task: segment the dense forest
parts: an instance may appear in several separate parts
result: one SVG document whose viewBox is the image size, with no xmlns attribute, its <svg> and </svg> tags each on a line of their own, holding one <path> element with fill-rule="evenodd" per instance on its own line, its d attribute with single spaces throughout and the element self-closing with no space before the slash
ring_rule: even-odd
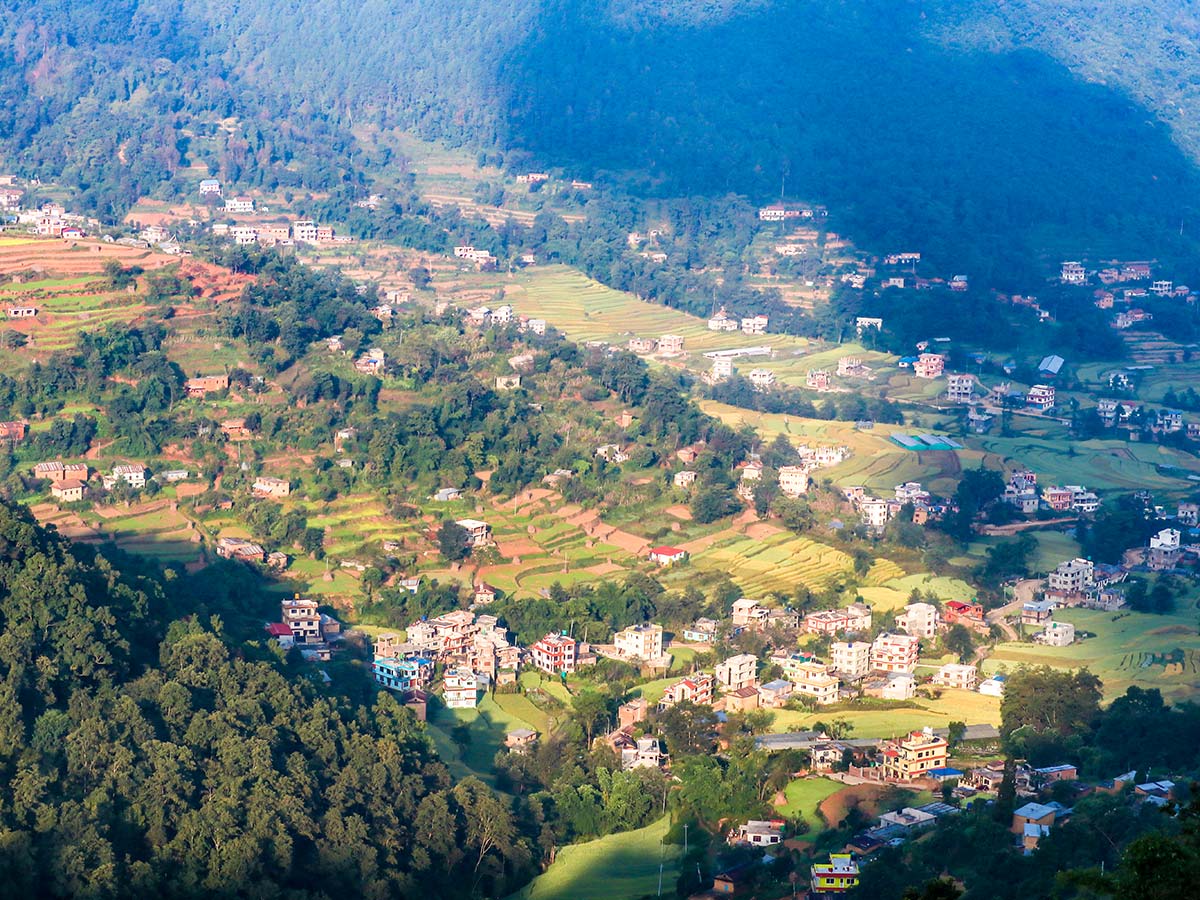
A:
<svg viewBox="0 0 1200 900">
<path fill-rule="evenodd" d="M 90 548 L 74 546 L 37 525 L 25 510 L 0 504 L 0 773 L 0 869 L 6 874 L 5 896 L 54 897 L 333 896 L 347 892 L 369 897 L 503 895 L 530 875 L 532 853 L 510 802 L 472 778 L 453 785 L 416 718 L 387 693 L 360 707 L 283 674 L 282 661 L 256 643 L 236 643 L 225 636 L 223 616 L 237 617 L 246 603 L 245 589 L 209 571 L 201 584 L 142 570 L 127 556 L 115 563 Z"/>
<path fill-rule="evenodd" d="M 249 186 L 321 188 L 354 183 L 392 161 L 387 151 L 366 152 L 351 135 L 362 124 L 407 128 L 436 139 L 505 152 L 510 168 L 533 163 L 568 167 L 581 175 L 604 174 L 637 195 L 746 194 L 756 203 L 786 193 L 830 204 L 841 229 L 875 250 L 917 246 L 937 265 L 1000 286 L 1019 284 L 1049 246 L 1068 254 L 1115 238 L 1128 254 L 1185 259 L 1193 246 L 1185 223 L 1200 179 L 1158 116 L 1170 119 L 1186 147 L 1188 90 L 1165 86 L 1173 70 L 1185 85 L 1195 56 L 1179 36 L 1144 57 L 1127 53 L 1147 41 L 1107 4 L 1092 5 L 1083 24 L 1105 26 L 1090 43 L 1067 39 L 1079 23 L 1052 4 L 1018 3 L 989 18 L 983 4 L 900 4 L 878 0 L 712 4 L 610 3 L 600 0 L 524 0 L 500 16 L 482 3 L 356 4 L 323 0 L 297 7 L 274 0 L 237 4 L 124 0 L 99 9 L 83 4 L 21 1 L 0 26 L 0 148 L 21 171 L 59 178 L 83 190 L 92 210 L 114 217 L 141 194 L 184 190 L 198 174 L 191 164 Z M 975 13 L 988 24 L 974 44 L 963 46 Z M 1104 60 L 1117 60 L 1109 68 L 1126 91 L 1098 82 Z M 1166 53 L 1175 67 L 1151 76 L 1142 69 Z"/>
</svg>

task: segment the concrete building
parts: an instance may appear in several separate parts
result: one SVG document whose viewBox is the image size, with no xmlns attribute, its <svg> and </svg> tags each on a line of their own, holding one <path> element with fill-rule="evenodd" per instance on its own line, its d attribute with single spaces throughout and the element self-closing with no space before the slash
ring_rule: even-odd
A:
<svg viewBox="0 0 1200 900">
<path fill-rule="evenodd" d="M 850 678 L 857 678 L 865 675 L 870 671 L 871 644 L 864 641 L 839 642 L 830 644 L 831 667 L 834 671 Z"/>
<path fill-rule="evenodd" d="M 830 673 L 830 667 L 817 662 L 801 663 L 792 669 L 789 677 L 797 695 L 808 698 L 820 706 L 830 704 L 838 701 L 839 679 Z"/>
<path fill-rule="evenodd" d="M 885 633 L 879 635 L 872 644 L 871 657 L 871 668 L 883 672 L 896 672 L 911 674 L 915 669 L 919 654 L 919 640 L 916 636 Z"/>
<path fill-rule="evenodd" d="M 930 603 L 918 602 L 906 606 L 905 610 L 896 617 L 896 626 L 908 634 L 923 639 L 930 639 L 936 636 L 940 623 L 940 614 L 938 609 Z"/>
<path fill-rule="evenodd" d="M 636 659 L 644 661 L 658 660 L 663 654 L 663 630 L 661 626 L 653 623 L 645 623 L 629 627 L 615 634 L 614 641 L 616 651 L 623 659 Z"/>
<path fill-rule="evenodd" d="M 790 497 L 798 497 L 806 493 L 809 482 L 808 471 L 804 466 L 781 466 L 778 471 L 779 488 L 781 492 Z"/>
<path fill-rule="evenodd" d="M 941 686 L 966 690 L 974 690 L 977 683 L 977 670 L 975 666 L 971 665 L 950 663 L 942 666 L 933 677 L 933 682 Z"/>
<path fill-rule="evenodd" d="M 717 683 L 723 691 L 728 692 L 736 691 L 746 687 L 755 687 L 757 680 L 757 658 L 749 654 L 740 654 L 731 657 L 716 665 L 714 672 Z"/>
</svg>

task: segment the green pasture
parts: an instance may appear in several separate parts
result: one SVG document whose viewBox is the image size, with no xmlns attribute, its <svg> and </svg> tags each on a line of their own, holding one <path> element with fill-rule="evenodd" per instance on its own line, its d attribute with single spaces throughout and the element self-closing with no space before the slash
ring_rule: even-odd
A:
<svg viewBox="0 0 1200 900">
<path fill-rule="evenodd" d="M 672 890 L 679 873 L 679 861 L 683 847 L 662 843 L 669 829 L 669 817 L 664 817 L 654 824 L 638 830 L 620 833 L 562 848 L 548 870 L 509 900 L 631 900 L 657 893 L 662 865 L 661 881 L 664 888 Z"/>
<path fill-rule="evenodd" d="M 778 813 L 790 819 L 803 819 L 810 827 L 809 835 L 819 831 L 826 826 L 819 812 L 819 805 L 827 798 L 845 787 L 842 783 L 826 778 L 805 778 L 791 781 L 783 791 L 787 802 L 775 808 Z"/>
<path fill-rule="evenodd" d="M 834 719 L 844 719 L 852 725 L 851 738 L 882 738 L 896 736 L 928 726 L 936 728 L 945 727 L 952 721 L 962 721 L 968 724 L 999 724 L 999 699 L 968 691 L 945 689 L 939 699 L 915 698 L 902 708 L 884 709 L 818 710 L 814 712 L 787 710 L 777 710 L 770 731 L 775 732 L 786 732 L 811 729 L 814 724 L 820 721 L 828 722 Z"/>
</svg>

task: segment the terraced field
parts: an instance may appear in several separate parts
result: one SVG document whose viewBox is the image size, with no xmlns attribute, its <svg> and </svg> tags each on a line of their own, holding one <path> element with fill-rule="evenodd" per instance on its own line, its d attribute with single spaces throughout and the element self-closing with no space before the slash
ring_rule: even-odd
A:
<svg viewBox="0 0 1200 900">
<path fill-rule="evenodd" d="M 1086 631 L 1098 635 L 1061 648 L 1022 643 L 1001 643 L 985 663 L 985 671 L 1010 670 L 1022 664 L 1034 665 L 1043 664 L 1064 668 L 1086 667 L 1103 680 L 1105 699 L 1113 699 L 1132 685 L 1159 689 L 1170 702 L 1195 699 L 1200 689 L 1200 634 L 1197 629 L 1197 612 L 1195 604 L 1189 603 L 1168 616 L 1133 613 L 1114 613 L 1081 609 L 1056 610 L 1055 619 L 1075 624 L 1077 632 Z"/>
<path fill-rule="evenodd" d="M 835 578 L 853 569 L 853 561 L 850 556 L 832 547 L 787 532 L 761 540 L 743 537 L 724 542 L 693 558 L 691 566 L 702 571 L 729 573 L 749 596 L 758 596 L 771 591 L 792 591 L 800 582 L 813 589 L 822 588 Z"/>
</svg>

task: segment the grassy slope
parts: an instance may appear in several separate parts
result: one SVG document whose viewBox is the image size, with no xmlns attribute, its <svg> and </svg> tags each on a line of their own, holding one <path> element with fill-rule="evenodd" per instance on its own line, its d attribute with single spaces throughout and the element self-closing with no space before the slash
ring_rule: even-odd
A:
<svg viewBox="0 0 1200 900">
<path fill-rule="evenodd" d="M 670 825 L 666 817 L 655 823 L 639 830 L 612 835 L 563 848 L 550 868 L 511 900 L 622 900 L 656 893 L 659 882 L 659 865 L 663 863 L 662 884 L 669 889 L 678 877 L 678 861 L 682 847 L 660 844 Z"/>
</svg>

